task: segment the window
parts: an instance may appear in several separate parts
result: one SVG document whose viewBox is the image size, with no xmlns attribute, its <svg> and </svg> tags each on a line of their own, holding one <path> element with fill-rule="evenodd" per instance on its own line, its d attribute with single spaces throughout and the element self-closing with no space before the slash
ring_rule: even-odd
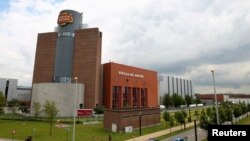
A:
<svg viewBox="0 0 250 141">
<path fill-rule="evenodd" d="M 119 107 L 119 95 L 121 92 L 121 87 L 119 86 L 113 86 L 112 91 L 112 109 L 118 109 Z"/>
<path fill-rule="evenodd" d="M 59 34 L 58 32 L 58 37 L 60 37 L 64 36 L 65 38 L 65 36 L 68 37 L 74 37 L 76 35 L 74 33 L 68 32 L 60 32 Z"/>
<path fill-rule="evenodd" d="M 147 107 L 147 88 L 141 88 L 141 106 L 143 107 Z"/>
<path fill-rule="evenodd" d="M 128 108 L 129 106 L 129 92 L 130 88 L 128 87 L 124 87 L 123 100 L 123 108 Z"/>
<path fill-rule="evenodd" d="M 133 108 L 138 108 L 139 107 L 138 102 L 138 97 L 139 93 L 138 92 L 138 88 L 133 87 L 132 94 L 132 95 Z"/>
</svg>

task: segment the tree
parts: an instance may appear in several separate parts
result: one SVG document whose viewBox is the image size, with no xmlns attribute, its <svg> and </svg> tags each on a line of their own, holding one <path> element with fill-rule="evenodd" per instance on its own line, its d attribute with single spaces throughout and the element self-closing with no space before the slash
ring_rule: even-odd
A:
<svg viewBox="0 0 250 141">
<path fill-rule="evenodd" d="M 32 106 L 33 106 L 34 112 L 34 116 L 35 118 L 39 117 L 41 110 L 41 104 L 38 102 L 34 102 Z"/>
<path fill-rule="evenodd" d="M 217 120 L 216 111 L 215 107 L 213 106 L 211 110 L 211 112 L 209 118 L 209 123 L 214 124 L 214 125 L 217 124 Z"/>
<path fill-rule="evenodd" d="M 227 107 L 225 109 L 226 121 L 228 121 L 232 122 L 233 125 L 233 112 L 231 108 Z"/>
<path fill-rule="evenodd" d="M 54 101 L 49 101 L 47 99 L 43 106 L 44 108 L 45 115 L 47 118 L 48 123 L 49 121 L 50 127 L 50 137 L 52 134 L 52 124 L 58 112 L 58 110 Z"/>
<path fill-rule="evenodd" d="M 4 96 L 3 95 L 2 91 L 0 91 L 0 107 L 1 107 L 5 106 L 6 102 L 6 100 Z"/>
<path fill-rule="evenodd" d="M 169 123 L 170 127 L 170 135 L 171 133 L 171 129 L 174 125 L 174 117 L 170 115 L 170 119 Z"/>
<path fill-rule="evenodd" d="M 220 106 L 219 109 L 219 116 L 220 114 L 219 118 L 220 116 L 219 121 L 220 123 L 224 123 L 227 119 L 227 118 L 224 107 L 222 106 Z"/>
<path fill-rule="evenodd" d="M 166 128 L 167 126 L 167 124 L 170 120 L 170 113 L 166 111 L 164 111 L 163 115 L 163 119 L 164 119 L 166 123 Z"/>
<path fill-rule="evenodd" d="M 206 113 L 209 118 L 211 115 L 211 107 L 209 107 L 206 109 Z"/>
<path fill-rule="evenodd" d="M 0 91 L 0 114 L 3 113 L 3 106 L 5 106 L 6 102 L 6 100 L 2 93 L 2 91 Z"/>
<path fill-rule="evenodd" d="M 186 103 L 188 108 L 189 106 L 189 116 L 188 121 L 191 122 L 191 113 L 189 105 L 192 104 L 193 104 L 194 101 L 192 95 L 190 96 L 191 95 L 187 95 L 186 94 L 185 99 Z"/>
<path fill-rule="evenodd" d="M 194 101 L 192 96 L 186 95 L 185 98 L 186 103 L 189 108 L 189 105 L 194 103 L 192 102 Z"/>
<path fill-rule="evenodd" d="M 199 113 L 198 109 L 194 111 L 194 116 L 196 116 L 196 119 L 199 119 Z"/>
<path fill-rule="evenodd" d="M 199 97 L 198 96 L 197 94 L 196 97 L 194 101 L 195 104 L 197 104 L 201 103 L 201 101 Z"/>
<path fill-rule="evenodd" d="M 242 109 L 240 105 L 239 104 L 235 104 L 234 106 L 234 110 L 233 113 L 235 118 L 238 118 L 242 113 Z"/>
<path fill-rule="evenodd" d="M 93 110 L 94 110 L 96 114 L 103 114 L 104 112 L 104 108 L 105 110 L 104 106 L 98 106 L 100 105 L 96 106 Z"/>
<path fill-rule="evenodd" d="M 175 93 L 172 95 L 173 104 L 175 107 L 179 107 L 180 105 L 184 105 L 185 103 L 184 99 L 179 95 Z"/>
<path fill-rule="evenodd" d="M 204 107 L 201 112 L 200 121 L 200 127 L 205 130 L 207 130 L 207 125 L 209 124 L 208 121 L 207 115 L 204 109 Z"/>
<path fill-rule="evenodd" d="M 187 112 L 183 109 L 181 112 L 184 118 L 184 129 L 186 129 L 185 120 L 187 116 Z"/>
<path fill-rule="evenodd" d="M 173 105 L 173 102 L 171 97 L 170 94 L 166 93 L 163 98 L 163 105 L 167 108 Z"/>
<path fill-rule="evenodd" d="M 8 106 L 11 107 L 15 107 L 19 106 L 19 101 L 16 99 L 12 99 L 12 100 L 8 102 Z"/>
<path fill-rule="evenodd" d="M 177 122 L 181 123 L 179 124 L 184 124 L 185 120 L 184 115 L 183 116 L 182 112 L 178 111 L 174 113 L 176 114 L 174 116 Z"/>
<path fill-rule="evenodd" d="M 250 104 L 249 103 L 247 104 L 248 112 L 250 112 Z"/>
<path fill-rule="evenodd" d="M 245 101 L 241 102 L 238 104 L 240 105 L 242 110 L 242 114 L 244 114 L 248 111 L 247 106 L 245 102 Z"/>
<path fill-rule="evenodd" d="M 233 111 L 232 106 L 233 108 L 233 103 L 228 101 L 225 102 L 222 102 L 221 105 L 221 107 L 223 107 L 225 114 L 225 121 L 232 122 L 233 125 Z"/>
</svg>

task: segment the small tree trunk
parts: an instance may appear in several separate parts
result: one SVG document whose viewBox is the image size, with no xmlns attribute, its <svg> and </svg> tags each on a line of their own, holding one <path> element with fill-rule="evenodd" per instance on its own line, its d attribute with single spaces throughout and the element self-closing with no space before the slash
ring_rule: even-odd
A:
<svg viewBox="0 0 250 141">
<path fill-rule="evenodd" d="M 50 136 L 52 136 L 52 120 L 50 123 Z"/>
</svg>

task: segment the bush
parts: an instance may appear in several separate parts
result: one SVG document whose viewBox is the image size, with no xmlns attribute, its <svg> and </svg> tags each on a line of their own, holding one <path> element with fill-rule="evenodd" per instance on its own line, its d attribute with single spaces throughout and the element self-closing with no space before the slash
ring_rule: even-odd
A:
<svg viewBox="0 0 250 141">
<path fill-rule="evenodd" d="M 104 106 L 97 106 L 92 110 L 94 110 L 96 114 L 103 114 L 104 112 L 104 108 L 105 110 Z"/>
<path fill-rule="evenodd" d="M 4 113 L 3 108 L 4 107 L 0 107 L 0 114 L 3 114 Z"/>
</svg>

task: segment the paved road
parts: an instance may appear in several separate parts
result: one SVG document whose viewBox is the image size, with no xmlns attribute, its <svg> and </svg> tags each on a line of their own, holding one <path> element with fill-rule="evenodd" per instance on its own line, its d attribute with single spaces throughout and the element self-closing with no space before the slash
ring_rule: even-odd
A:
<svg viewBox="0 0 250 141">
<path fill-rule="evenodd" d="M 137 137 L 132 139 L 126 140 L 127 141 L 144 141 L 150 138 L 155 138 L 160 136 L 165 135 L 170 133 L 170 129 L 164 129 L 166 130 L 159 131 L 145 135 Z M 176 131 L 181 130 L 181 126 L 177 126 L 172 128 L 171 127 L 171 132 L 172 132 Z M 195 124 L 192 122 L 188 123 L 186 125 L 187 128 L 192 126 Z M 197 123 L 198 125 L 198 120 Z"/>
<path fill-rule="evenodd" d="M 174 138 L 179 137 L 188 137 L 188 140 L 186 141 L 195 141 L 194 129 L 190 129 L 192 130 L 187 131 L 171 137 L 169 138 L 167 138 L 161 141 L 173 141 Z M 206 131 L 203 130 L 199 128 L 197 130 L 197 139 L 198 141 L 202 140 L 206 138 Z"/>
</svg>

